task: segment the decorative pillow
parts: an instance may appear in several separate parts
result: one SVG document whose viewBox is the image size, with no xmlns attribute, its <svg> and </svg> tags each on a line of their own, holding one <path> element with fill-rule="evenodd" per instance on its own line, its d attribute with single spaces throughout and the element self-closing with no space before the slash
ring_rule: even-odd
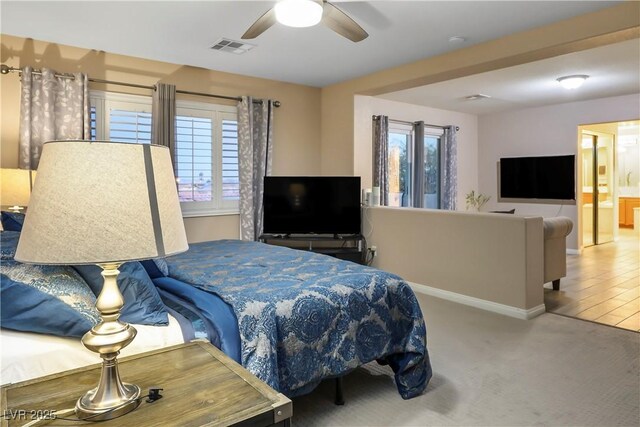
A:
<svg viewBox="0 0 640 427">
<path fill-rule="evenodd" d="M 2 231 L 0 234 L 0 248 L 1 260 L 13 260 L 15 255 L 16 250 L 20 236 L 20 232 L 14 231 Z"/>
<path fill-rule="evenodd" d="M 3 229 L 7 231 L 21 231 L 24 222 L 25 214 L 21 213 L 17 213 L 5 211 L 0 212 L 0 221 L 1 219 Z"/>
<path fill-rule="evenodd" d="M 143 267 L 139 262 L 128 262 L 119 267 L 118 284 L 125 302 L 121 312 L 121 318 L 124 322 L 148 325 L 168 325 L 168 314 L 155 286 Z M 74 267 L 87 283 L 97 297 L 102 289 L 104 280 L 101 274 L 102 269 L 96 265 L 78 265 Z"/>
<path fill-rule="evenodd" d="M 155 279 L 161 277 L 165 277 L 169 276 L 169 270 L 167 262 L 164 258 L 156 258 L 158 259 L 153 259 L 141 261 L 140 262 L 147 272 L 151 279 Z"/>
<path fill-rule="evenodd" d="M 66 266 L 52 266 L 24 264 L 13 261 L 3 260 L 0 266 L 0 306 L 2 327 L 21 331 L 42 333 L 63 336 L 80 337 L 100 321 L 100 317 L 95 305 L 95 297 L 88 286 L 73 268 Z"/>
</svg>

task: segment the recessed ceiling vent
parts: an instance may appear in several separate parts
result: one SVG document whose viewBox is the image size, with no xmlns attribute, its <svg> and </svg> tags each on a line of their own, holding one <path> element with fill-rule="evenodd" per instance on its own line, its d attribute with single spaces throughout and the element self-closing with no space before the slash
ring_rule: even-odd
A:
<svg viewBox="0 0 640 427">
<path fill-rule="evenodd" d="M 473 94 L 475 95 L 466 96 L 465 99 L 470 101 L 486 99 L 491 98 L 491 96 L 483 94 Z"/>
<path fill-rule="evenodd" d="M 257 46 L 247 43 L 224 38 L 220 38 L 211 48 L 211 49 L 219 51 L 231 53 L 236 54 L 243 54 Z"/>
</svg>

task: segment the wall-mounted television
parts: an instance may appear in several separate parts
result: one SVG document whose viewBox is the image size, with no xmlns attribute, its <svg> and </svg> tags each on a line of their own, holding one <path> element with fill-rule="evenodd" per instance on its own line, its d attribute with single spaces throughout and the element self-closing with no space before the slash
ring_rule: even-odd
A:
<svg viewBox="0 0 640 427">
<path fill-rule="evenodd" d="M 361 234 L 360 196 L 361 188 L 360 177 L 341 176 L 321 177 L 295 176 L 269 176 L 264 178 L 264 234 Z"/>
<path fill-rule="evenodd" d="M 535 199 L 542 201 L 573 201 L 576 197 L 575 159 L 575 155 L 558 155 L 556 156 L 524 157 L 513 157 L 501 158 L 499 164 L 499 196 L 501 200 L 509 199 L 513 201 Z"/>
</svg>

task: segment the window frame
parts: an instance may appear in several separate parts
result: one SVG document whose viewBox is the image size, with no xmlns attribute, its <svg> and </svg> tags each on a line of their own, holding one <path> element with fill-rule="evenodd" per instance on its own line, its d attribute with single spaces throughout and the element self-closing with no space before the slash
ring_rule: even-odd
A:
<svg viewBox="0 0 640 427">
<path fill-rule="evenodd" d="M 395 121 L 389 119 L 388 134 L 393 133 L 407 135 L 409 139 L 407 151 L 408 167 L 408 206 L 399 206 L 403 208 L 408 207 L 422 209 L 434 209 L 421 206 L 414 206 L 413 194 L 414 184 L 414 174 L 418 165 L 416 162 L 416 137 L 413 124 Z M 442 137 L 444 134 L 444 129 L 424 125 L 423 137 L 426 141 L 427 137 L 437 138 L 438 172 L 437 195 L 438 193 L 438 207 L 435 209 L 441 209 L 440 201 L 442 168 Z M 423 177 L 425 173 L 426 158 L 422 158 L 420 164 Z M 425 141 L 420 142 L 424 145 Z"/>
<path fill-rule="evenodd" d="M 442 137 L 444 134 L 444 129 L 425 126 L 423 136 L 425 140 L 428 138 L 436 138 L 437 162 L 437 181 L 436 185 L 437 203 L 437 207 L 422 207 L 426 209 L 441 209 L 442 181 L 442 143 L 443 145 Z M 423 159 L 423 167 L 426 167 L 426 146 L 425 148 L 425 159 Z M 426 190 L 426 177 L 425 179 L 425 192 Z M 426 202 L 426 191 L 425 193 L 425 204 Z M 426 170 L 424 172 L 426 175 Z"/>
<path fill-rule="evenodd" d="M 392 133 L 397 134 L 405 135 L 408 137 L 407 152 L 407 195 L 406 193 L 407 206 L 398 206 L 401 207 L 412 207 L 413 203 L 413 179 L 412 179 L 414 171 L 414 151 L 415 137 L 412 125 L 403 123 L 393 122 L 389 121 L 388 134 Z M 389 149 L 388 145 L 387 149 Z"/>
<path fill-rule="evenodd" d="M 237 109 L 236 107 L 190 101 L 178 101 L 176 107 L 176 116 L 196 117 L 209 118 L 212 120 L 212 182 L 212 201 L 208 202 L 181 202 L 181 207 L 183 211 L 183 217 L 192 217 L 216 215 L 220 215 L 239 214 L 239 200 L 224 200 L 222 196 L 222 153 L 223 149 L 222 144 L 223 137 L 222 128 L 222 120 L 232 120 L 237 121 Z M 192 116 L 188 115 L 192 113 L 196 112 L 200 115 Z"/>
<path fill-rule="evenodd" d="M 224 200 L 222 196 L 222 157 L 223 145 L 222 120 L 238 121 L 237 107 L 233 106 L 193 101 L 176 100 L 176 116 L 211 118 L 212 122 L 212 157 L 211 161 L 212 173 L 212 201 L 206 202 L 180 202 L 183 217 L 195 217 L 239 214 L 239 200 Z M 109 112 L 113 108 L 130 111 L 152 113 L 152 101 L 151 96 L 126 94 L 102 91 L 90 91 L 90 106 L 95 108 L 96 140 L 108 141 L 110 129 Z"/>
</svg>

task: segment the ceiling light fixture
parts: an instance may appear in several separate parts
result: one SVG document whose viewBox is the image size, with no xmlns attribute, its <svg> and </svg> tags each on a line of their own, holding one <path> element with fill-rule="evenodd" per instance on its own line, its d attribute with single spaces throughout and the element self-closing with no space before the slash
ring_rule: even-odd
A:
<svg viewBox="0 0 640 427">
<path fill-rule="evenodd" d="M 488 99 L 492 97 L 489 95 L 479 93 L 473 95 L 465 96 L 464 100 L 465 99 L 470 101 Z"/>
<path fill-rule="evenodd" d="M 275 14 L 277 21 L 284 25 L 292 27 L 310 27 L 319 23 L 322 18 L 323 10 L 322 5 L 315 1 L 311 0 L 282 0 L 277 3 L 274 8 Z"/>
<path fill-rule="evenodd" d="M 569 75 L 571 76 L 566 76 L 558 78 L 557 80 L 563 88 L 568 89 L 575 89 L 580 87 L 585 81 L 590 76 L 586 75 Z"/>
<path fill-rule="evenodd" d="M 466 41 L 467 40 L 465 37 L 461 36 L 453 36 L 448 39 L 448 41 L 451 43 L 462 43 Z"/>
</svg>

